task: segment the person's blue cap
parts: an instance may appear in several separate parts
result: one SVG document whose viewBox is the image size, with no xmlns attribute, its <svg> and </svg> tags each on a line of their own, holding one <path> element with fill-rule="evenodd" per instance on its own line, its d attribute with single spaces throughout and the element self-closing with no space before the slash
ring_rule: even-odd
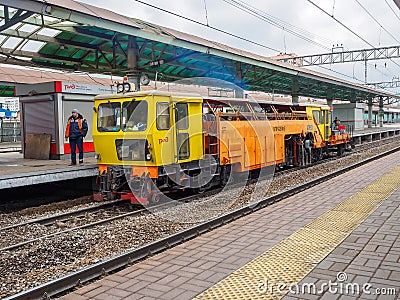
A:
<svg viewBox="0 0 400 300">
<path fill-rule="evenodd" d="M 74 109 L 73 108 L 72 113 L 78 113 L 79 115 L 79 113 L 78 109 Z"/>
</svg>

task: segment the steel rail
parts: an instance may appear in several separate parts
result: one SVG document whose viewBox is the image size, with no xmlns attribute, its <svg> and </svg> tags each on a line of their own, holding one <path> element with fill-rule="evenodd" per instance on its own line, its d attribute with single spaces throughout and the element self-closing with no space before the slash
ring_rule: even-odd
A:
<svg viewBox="0 0 400 300">
<path fill-rule="evenodd" d="M 85 213 L 90 212 L 95 212 L 100 209 L 110 207 L 116 204 L 122 203 L 121 200 L 114 200 L 116 201 L 111 201 L 103 204 L 89 207 L 74 211 L 63 213 L 37 219 L 35 219 L 17 224 L 11 225 L 6 227 L 0 228 L 0 231 L 10 230 L 11 229 L 19 227 L 33 224 L 48 225 L 54 223 L 55 221 L 64 220 L 72 216 L 78 216 Z"/>
<path fill-rule="evenodd" d="M 18 299 L 41 299 L 56 295 L 113 271 L 115 271 L 133 263 L 177 245 L 223 225 L 284 199 L 321 183 L 372 161 L 400 151 L 400 146 L 391 150 L 379 154 L 330 173 L 297 186 L 288 189 L 282 192 L 263 199 L 257 203 L 249 205 L 199 224 L 157 241 L 126 252 L 116 257 L 100 262 L 59 278 L 11 296 L 5 299 L 11 300 Z"/>
</svg>

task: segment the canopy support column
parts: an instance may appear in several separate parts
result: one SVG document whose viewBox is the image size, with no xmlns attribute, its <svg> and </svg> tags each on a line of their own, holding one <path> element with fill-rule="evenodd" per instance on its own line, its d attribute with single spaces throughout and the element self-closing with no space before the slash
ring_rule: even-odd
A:
<svg viewBox="0 0 400 300">
<path fill-rule="evenodd" d="M 140 90 L 140 75 L 141 73 L 139 69 L 138 70 L 139 52 L 138 45 L 135 37 L 133 36 L 129 36 L 128 42 L 127 55 L 127 59 L 128 69 L 126 73 L 128 77 L 128 81 L 134 84 L 135 86 L 135 90 L 138 91 Z"/>
<path fill-rule="evenodd" d="M 383 98 L 381 95 L 379 98 L 379 127 L 383 127 L 383 118 L 384 114 L 383 105 L 384 107 L 383 102 Z"/>
<path fill-rule="evenodd" d="M 331 86 L 329 86 L 327 92 L 327 104 L 330 108 L 330 124 L 334 123 L 333 122 L 333 109 L 334 111 L 333 104 L 333 90 Z"/>
<path fill-rule="evenodd" d="M 238 98 L 244 98 L 244 92 L 242 87 L 243 85 L 243 78 L 242 65 L 240 62 L 236 62 L 235 65 L 235 76 L 236 80 L 235 85 L 235 97 Z"/>
<path fill-rule="evenodd" d="M 298 96 L 299 89 L 298 82 L 298 78 L 299 77 L 295 76 L 292 81 L 292 95 L 291 93 L 292 99 L 292 103 L 294 104 L 298 104 L 299 102 L 299 94 Z"/>
<path fill-rule="evenodd" d="M 373 105 L 372 98 L 370 95 L 368 98 L 368 128 L 372 128 L 372 109 Z"/>
</svg>

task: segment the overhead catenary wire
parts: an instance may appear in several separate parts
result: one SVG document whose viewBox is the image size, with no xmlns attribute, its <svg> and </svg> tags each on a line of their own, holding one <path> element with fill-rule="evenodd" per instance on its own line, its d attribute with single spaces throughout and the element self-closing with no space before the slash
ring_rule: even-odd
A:
<svg viewBox="0 0 400 300">
<path fill-rule="evenodd" d="M 279 53 L 283 52 L 279 50 L 259 43 L 248 39 L 218 28 L 214 26 L 211 26 L 199 21 L 186 17 L 168 10 L 158 7 L 142 1 L 138 0 L 132 0 L 137 2 L 150 7 L 178 17 L 205 27 L 209 28 L 236 38 L 250 43 L 259 46 Z"/>
<path fill-rule="evenodd" d="M 374 46 L 361 36 L 357 33 L 347 26 L 342 22 L 332 15 L 331 15 L 326 11 L 322 8 L 312 1 L 310 0 L 306 0 L 321 11 L 325 14 L 332 18 L 333 19 L 338 23 L 356 36 L 368 45 L 374 48 L 375 48 Z"/>
<path fill-rule="evenodd" d="M 309 32 L 277 18 L 243 1 L 239 0 L 222 0 L 222 1 L 243 11 L 261 20 L 285 31 L 297 37 L 324 49 L 330 50 L 331 48 L 316 41 L 313 39 L 320 39 L 330 44 L 334 43 L 333 41 Z"/>
<path fill-rule="evenodd" d="M 357 0 L 354 0 L 375 22 L 380 26 L 380 29 L 382 29 L 389 35 L 398 43 L 400 44 L 400 41 L 381 24 L 366 8 Z"/>
<path fill-rule="evenodd" d="M 305 35 L 310 35 L 311 37 L 315 36 L 309 32 L 277 18 L 276 18 L 257 8 L 248 4 L 241 0 L 221 0 L 246 12 L 251 15 L 263 20 L 266 22 L 283 30 L 284 38 L 283 36 L 284 42 L 285 54 L 286 52 L 286 46 L 285 31 L 291 33 L 296 36 L 321 47 L 330 50 L 332 49 L 327 47 L 308 39 Z M 333 17 L 335 6 L 335 0 L 332 9 L 332 15 Z M 386 29 L 374 18 L 374 19 L 386 32 Z M 377 70 L 382 74 L 388 76 L 388 74 L 381 72 L 383 71 Z M 359 79 L 349 76 L 345 76 L 347 77 L 356 79 L 360 81 Z M 291 30 L 287 30 L 286 26 L 292 28 Z M 296 33 L 295 30 L 299 30 L 303 32 Z M 369 14 L 369 12 L 362 6 L 365 11 Z M 321 38 L 321 36 L 314 35 L 317 37 Z M 343 73 L 337 72 L 339 74 L 344 75 Z M 369 64 L 371 68 L 374 65 Z M 324 39 L 327 41 L 329 39 Z M 356 0 L 360 5 L 360 3 Z"/>
<path fill-rule="evenodd" d="M 356 36 L 364 42 L 371 47 L 375 49 L 376 47 L 365 39 L 360 35 L 353 30 L 342 22 L 332 15 L 331 15 L 326 11 L 311 0 L 306 0 L 321 11 L 325 14 L 332 18 L 338 23 Z M 391 61 L 399 67 L 400 67 L 400 65 L 388 57 Z"/>
<path fill-rule="evenodd" d="M 274 15 L 268 14 L 268 13 L 249 4 L 241 0 L 231 0 L 229 1 L 234 2 L 241 5 L 242 7 L 246 8 L 250 8 L 261 15 L 266 17 L 281 28 L 283 27 L 288 28 L 292 28 L 292 29 L 297 31 L 301 34 L 308 35 L 313 39 L 317 39 L 317 38 L 324 42 L 330 43 L 334 42 L 330 39 L 310 32 L 300 27 L 298 27 L 292 24 L 273 16 Z"/>
<path fill-rule="evenodd" d="M 191 22 L 217 31 L 228 35 L 247 42 L 276 52 L 282 53 L 282 51 L 259 43 L 226 31 L 216 27 L 190 18 L 168 10 L 139 0 L 134 0 L 134 1 L 152 8 L 174 16 L 184 19 Z M 312 1 L 307 0 L 319 9 L 329 16 L 333 18 L 343 26 L 357 36 L 366 43 L 372 47 L 376 48 L 366 40 L 359 35 L 337 19 L 332 16 Z M 362 81 L 358 79 L 336 71 L 322 67 L 320 67 L 326 69 L 339 74 L 362 82 Z M 394 63 L 400 67 L 395 61 Z M 245 2 L 241 1 L 243 5 L 243 3 Z M 294 26 L 288 23 L 287 24 Z M 237 2 L 241 0 L 237 0 Z M 235 0 L 230 0 L 233 1 Z"/>
<path fill-rule="evenodd" d="M 303 35 L 309 35 L 313 37 L 313 34 L 309 32 L 277 18 L 253 6 L 252 6 L 241 0 L 221 0 L 237 8 L 266 22 L 283 30 L 283 37 L 285 52 L 286 54 L 286 44 L 285 31 L 291 33 L 296 36 L 302 39 L 322 47 L 326 49 L 331 50 L 331 49 L 313 41 Z M 321 68 L 331 71 L 349 78 L 356 79 L 357 81 L 364 82 L 354 76 L 349 76 L 340 72 L 334 70 L 330 68 L 322 67 Z M 334 0 L 332 11 L 332 15 L 333 17 L 335 6 L 335 2 Z M 293 29 L 294 30 L 286 30 L 285 25 Z M 378 71 L 383 75 L 389 75 L 379 70 Z M 294 31 L 297 30 L 303 31 L 304 32 L 297 33 Z M 369 64 L 372 69 L 373 65 Z M 324 40 L 332 42 L 328 39 Z M 321 38 L 321 36 L 314 36 Z"/>
<path fill-rule="evenodd" d="M 385 0 L 385 2 L 389 7 L 393 13 L 400 22 L 400 18 L 395 11 L 388 2 L 389 1 Z"/>
</svg>

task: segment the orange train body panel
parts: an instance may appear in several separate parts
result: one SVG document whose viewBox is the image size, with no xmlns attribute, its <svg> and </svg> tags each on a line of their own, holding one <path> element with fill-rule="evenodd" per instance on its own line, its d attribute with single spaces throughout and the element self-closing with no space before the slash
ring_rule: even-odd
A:
<svg viewBox="0 0 400 300">
<path fill-rule="evenodd" d="M 107 169 L 108 165 L 104 165 L 100 164 L 98 165 L 99 173 L 100 174 L 107 173 Z"/>
<path fill-rule="evenodd" d="M 131 175 L 135 176 L 135 175 L 140 177 L 140 176 L 149 174 L 150 178 L 158 178 L 158 167 L 153 167 L 137 166 L 133 166 L 132 169 Z"/>
<path fill-rule="evenodd" d="M 299 135 L 303 136 L 306 132 L 315 132 L 316 144 L 319 147 L 324 144 L 318 132 L 318 128 L 312 120 L 271 120 L 273 121 L 260 120 L 255 121 L 220 121 L 220 130 L 219 134 L 220 140 L 220 151 L 221 165 L 228 164 L 236 164 L 240 167 L 236 171 L 242 172 L 278 164 L 283 162 L 285 158 L 285 136 L 294 135 Z"/>
</svg>

